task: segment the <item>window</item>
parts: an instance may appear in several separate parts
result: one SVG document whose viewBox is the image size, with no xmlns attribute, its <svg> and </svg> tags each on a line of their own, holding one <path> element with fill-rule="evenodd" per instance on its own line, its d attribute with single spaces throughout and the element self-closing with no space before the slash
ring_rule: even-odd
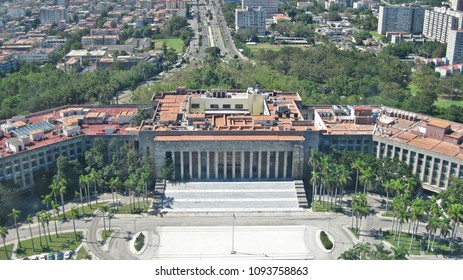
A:
<svg viewBox="0 0 463 280">
<path fill-rule="evenodd" d="M 243 104 L 235 104 L 235 109 L 243 109 Z"/>
<path fill-rule="evenodd" d="M 193 109 L 197 109 L 200 108 L 200 104 L 198 102 L 197 104 L 193 104 L 191 105 Z"/>
<path fill-rule="evenodd" d="M 218 109 L 219 107 L 219 105 L 217 104 L 211 104 L 210 107 L 212 109 Z"/>
<path fill-rule="evenodd" d="M 223 109 L 230 109 L 231 108 L 231 104 L 223 104 Z"/>
</svg>

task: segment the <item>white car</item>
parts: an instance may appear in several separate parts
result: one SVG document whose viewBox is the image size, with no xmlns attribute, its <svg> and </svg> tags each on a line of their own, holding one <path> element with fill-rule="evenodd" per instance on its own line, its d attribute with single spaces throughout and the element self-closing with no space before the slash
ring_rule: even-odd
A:
<svg viewBox="0 0 463 280">
<path fill-rule="evenodd" d="M 75 252 L 71 250 L 69 251 L 65 251 L 64 254 L 64 259 L 67 260 L 71 258 L 74 253 Z"/>
<path fill-rule="evenodd" d="M 40 260 L 47 260 L 47 253 L 42 253 L 44 254 L 40 254 L 39 259 Z"/>
<path fill-rule="evenodd" d="M 32 255 L 34 256 L 30 256 L 29 259 L 32 260 L 39 260 L 39 256 L 37 255 Z"/>
</svg>

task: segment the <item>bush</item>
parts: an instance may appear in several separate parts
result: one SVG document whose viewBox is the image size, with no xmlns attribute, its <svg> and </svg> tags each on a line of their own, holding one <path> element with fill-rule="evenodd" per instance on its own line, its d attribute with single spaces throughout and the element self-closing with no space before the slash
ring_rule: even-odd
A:
<svg viewBox="0 0 463 280">
<path fill-rule="evenodd" d="M 333 244 L 325 232 L 326 231 L 321 231 L 320 236 L 321 241 L 323 245 L 326 248 L 324 249 L 331 250 L 333 248 Z"/>
<path fill-rule="evenodd" d="M 135 242 L 135 247 L 136 251 L 140 251 L 143 247 L 144 245 L 144 241 L 145 237 L 143 233 L 140 233 L 136 239 Z"/>
</svg>

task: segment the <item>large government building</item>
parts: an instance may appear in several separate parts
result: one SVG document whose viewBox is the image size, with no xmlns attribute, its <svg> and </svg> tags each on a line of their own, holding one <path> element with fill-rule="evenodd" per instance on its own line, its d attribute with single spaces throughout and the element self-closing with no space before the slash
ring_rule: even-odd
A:
<svg viewBox="0 0 463 280">
<path fill-rule="evenodd" d="M 382 106 L 302 106 L 300 97 L 297 93 L 255 89 L 239 90 L 189 90 L 178 86 L 177 91 L 157 93 L 153 96 L 151 104 L 142 105 L 86 106 L 66 106 L 25 116 L 18 116 L 1 122 L 0 143 L 0 181 L 13 181 L 20 191 L 32 190 L 34 186 L 34 172 L 54 165 L 60 155 L 73 158 L 91 148 L 95 138 L 110 140 L 116 138 L 122 143 L 133 143 L 141 155 L 149 155 L 153 162 L 153 176 L 159 176 L 160 170 L 167 158 L 171 159 L 175 167 L 175 178 L 184 181 L 220 181 L 299 180 L 309 175 L 307 162 L 311 149 L 326 151 L 335 148 L 374 154 L 379 158 L 394 157 L 410 165 L 428 190 L 438 192 L 445 189 L 451 176 L 463 177 L 463 125 L 410 112 Z M 149 111 L 152 117 L 136 127 L 130 126 L 132 119 L 141 108 Z"/>
</svg>

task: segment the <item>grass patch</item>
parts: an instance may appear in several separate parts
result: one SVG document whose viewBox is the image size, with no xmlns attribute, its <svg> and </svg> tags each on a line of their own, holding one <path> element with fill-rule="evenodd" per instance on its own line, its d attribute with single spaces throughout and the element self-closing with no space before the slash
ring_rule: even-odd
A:
<svg viewBox="0 0 463 280">
<path fill-rule="evenodd" d="M 79 251 L 78 251 L 76 256 L 76 260 L 91 260 L 92 258 L 92 257 L 86 250 L 83 246 L 82 246 Z"/>
<path fill-rule="evenodd" d="M 325 248 L 325 249 L 330 250 L 333 248 L 333 244 L 329 238 L 328 237 L 325 231 L 321 231 L 320 234 L 320 239 L 322 243 Z"/>
<path fill-rule="evenodd" d="M 420 255 L 421 253 L 420 245 L 422 237 L 419 235 L 414 237 L 414 238 L 411 249 L 409 251 L 409 248 L 411 240 L 411 234 L 405 233 L 407 232 L 402 232 L 400 240 L 400 244 L 399 246 L 404 248 L 408 250 L 410 255 Z M 396 236 L 396 240 L 394 240 L 394 234 L 389 231 L 384 231 L 383 236 L 387 242 L 388 241 L 393 247 L 398 247 L 397 242 L 398 244 L 398 235 Z"/>
<path fill-rule="evenodd" d="M 5 252 L 5 248 L 2 242 L 0 249 L 0 260 L 7 260 Z M 8 258 L 11 259 L 11 258 L 13 251 L 14 244 L 10 244 L 6 246 L 7 254 L 8 254 Z"/>
<path fill-rule="evenodd" d="M 93 212 L 99 209 L 97 208 L 103 205 L 105 205 L 105 203 L 97 203 L 99 204 L 92 203 L 91 209 L 89 205 L 84 204 L 84 209 L 85 215 L 83 215 L 82 208 L 79 202 L 79 207 L 77 208 L 79 213 L 79 217 L 78 218 L 86 217 L 90 217 Z M 71 218 L 71 208 L 67 209 L 65 207 L 65 210 L 66 218 L 70 220 Z M 57 215 L 56 216 L 56 220 L 59 221 L 63 220 L 64 215 L 61 213 Z M 52 221 L 53 219 L 53 214 L 52 216 Z M 60 206 L 60 210 L 62 209 Z"/>
<path fill-rule="evenodd" d="M 42 234 L 42 246 L 40 246 L 40 242 L 39 237 L 34 238 L 35 251 L 32 250 L 32 239 L 21 240 L 22 248 L 17 247 L 16 253 L 17 257 L 20 257 L 34 255 L 42 253 L 61 251 L 74 250 L 81 244 L 82 236 L 83 238 L 82 232 L 77 231 L 78 240 L 75 239 L 74 232 L 59 234 L 57 238 L 53 233 L 51 236 L 51 241 L 48 239 L 49 248 L 46 247 L 45 237 Z"/>
<path fill-rule="evenodd" d="M 394 213 L 392 210 L 388 210 L 388 211 L 383 213 L 382 216 L 389 217 L 393 217 Z"/>
<path fill-rule="evenodd" d="M 414 96 L 419 92 L 418 88 L 416 86 L 412 84 L 408 84 L 406 88 L 410 91 L 410 93 Z"/>
<path fill-rule="evenodd" d="M 443 108 L 447 108 L 451 106 L 452 105 L 463 106 L 463 100 L 452 100 L 441 98 L 439 97 L 434 104 L 435 106 Z"/>
<path fill-rule="evenodd" d="M 344 211 L 345 210 L 341 207 L 339 206 L 335 206 L 333 203 L 331 210 L 330 209 L 330 203 L 325 201 L 324 205 L 323 206 L 323 201 L 319 202 L 318 200 L 312 203 L 313 211 L 316 212 L 327 212 L 332 211 L 338 213 L 343 213 Z M 314 208 L 314 204 L 315 202 L 315 206 Z"/>
<path fill-rule="evenodd" d="M 149 208 L 149 205 L 153 202 L 150 200 L 149 199 L 147 205 L 144 205 L 142 201 L 140 201 L 140 204 L 141 208 L 138 207 L 138 202 L 123 205 L 119 207 L 115 213 L 118 214 L 136 214 L 140 213 L 147 212 Z M 132 207 L 132 213 L 130 210 Z"/>
<path fill-rule="evenodd" d="M 154 41 L 156 50 L 162 50 L 163 43 L 166 43 L 168 49 L 171 48 L 175 49 L 177 53 L 178 52 L 182 52 L 183 50 L 183 45 L 184 45 L 182 40 L 178 38 L 168 38 L 164 39 L 155 39 Z"/>
<path fill-rule="evenodd" d="M 310 46 L 308 45 L 290 45 L 286 44 L 280 45 L 276 44 L 264 43 L 257 43 L 259 44 L 251 45 L 246 44 L 247 47 L 255 54 L 259 52 L 259 50 L 267 50 L 278 51 L 282 49 L 284 47 L 291 47 L 306 48 Z"/>
<path fill-rule="evenodd" d="M 137 237 L 135 241 L 135 244 L 134 245 L 136 250 L 139 251 L 143 248 L 144 244 L 145 237 L 143 233 L 140 233 Z"/>
<path fill-rule="evenodd" d="M 351 227 L 347 228 L 352 232 L 352 235 L 353 233 L 356 237 L 358 240 L 360 237 L 360 233 L 358 233 L 357 232 L 356 228 L 352 228 Z M 360 232 L 360 230 L 358 231 Z"/>
<path fill-rule="evenodd" d="M 103 244 L 104 242 L 105 244 L 107 240 L 114 230 L 103 230 L 102 235 Z"/>
<path fill-rule="evenodd" d="M 371 36 L 372 36 L 380 39 L 385 38 L 387 37 L 384 35 L 379 34 L 377 31 L 371 31 L 369 32 Z"/>
</svg>

